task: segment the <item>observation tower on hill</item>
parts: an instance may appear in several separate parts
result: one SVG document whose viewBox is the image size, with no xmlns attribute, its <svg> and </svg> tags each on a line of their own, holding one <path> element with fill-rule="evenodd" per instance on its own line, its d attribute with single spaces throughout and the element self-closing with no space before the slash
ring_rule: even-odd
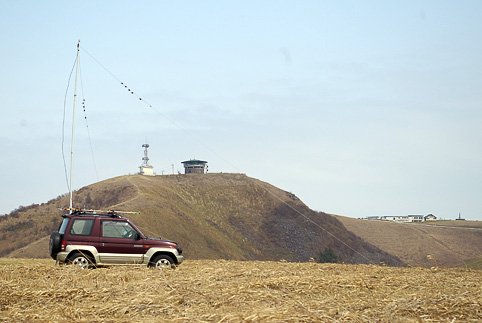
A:
<svg viewBox="0 0 482 323">
<path fill-rule="evenodd" d="M 181 162 L 184 166 L 185 170 L 185 174 L 203 174 L 208 171 L 207 161 L 193 159 L 186 161 Z"/>
</svg>

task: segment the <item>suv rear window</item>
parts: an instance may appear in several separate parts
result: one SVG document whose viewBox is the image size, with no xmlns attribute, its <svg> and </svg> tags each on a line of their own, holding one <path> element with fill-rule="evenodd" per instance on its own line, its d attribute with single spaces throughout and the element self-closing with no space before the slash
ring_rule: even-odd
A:
<svg viewBox="0 0 482 323">
<path fill-rule="evenodd" d="M 59 229 L 59 233 L 61 234 L 65 234 L 67 227 L 68 224 L 70 219 L 68 218 L 64 218 Z"/>
<path fill-rule="evenodd" d="M 70 234 L 73 235 L 88 236 L 91 234 L 94 222 L 94 220 L 92 219 L 74 219 L 74 223 L 73 221 L 70 231 Z"/>
</svg>

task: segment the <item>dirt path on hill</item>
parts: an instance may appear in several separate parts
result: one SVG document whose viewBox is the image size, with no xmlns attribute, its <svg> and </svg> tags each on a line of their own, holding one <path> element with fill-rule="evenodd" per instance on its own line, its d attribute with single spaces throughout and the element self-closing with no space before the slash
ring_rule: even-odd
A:
<svg viewBox="0 0 482 323">
<path fill-rule="evenodd" d="M 117 207 L 133 201 L 138 199 L 139 198 L 144 194 L 136 183 L 133 182 L 131 177 L 127 177 L 127 180 L 129 183 L 130 184 L 136 188 L 137 192 L 137 194 L 129 199 L 111 206 L 111 208 Z"/>
</svg>

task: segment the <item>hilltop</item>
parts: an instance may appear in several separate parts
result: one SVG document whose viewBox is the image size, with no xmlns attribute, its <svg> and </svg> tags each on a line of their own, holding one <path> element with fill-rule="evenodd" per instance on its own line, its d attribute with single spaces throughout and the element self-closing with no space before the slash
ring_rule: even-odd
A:
<svg viewBox="0 0 482 323">
<path fill-rule="evenodd" d="M 398 266 L 404 264 L 397 258 L 366 242 L 350 231 L 334 216 L 311 210 L 293 194 L 277 188 L 269 184 L 241 174 L 205 174 L 198 175 L 143 176 L 139 175 L 127 175 L 110 179 L 84 187 L 74 194 L 74 205 L 95 209 L 107 209 L 141 211 L 140 215 L 129 216 L 146 235 L 178 241 L 184 249 L 184 255 L 189 259 L 272 260 L 281 260 L 303 262 L 319 256 L 320 252 L 329 247 L 346 263 L 382 263 Z M 0 256 L 48 257 L 48 234 L 59 227 L 61 211 L 57 208 L 68 207 L 68 197 L 64 196 L 40 205 L 34 205 L 17 210 L 0 219 Z"/>
</svg>

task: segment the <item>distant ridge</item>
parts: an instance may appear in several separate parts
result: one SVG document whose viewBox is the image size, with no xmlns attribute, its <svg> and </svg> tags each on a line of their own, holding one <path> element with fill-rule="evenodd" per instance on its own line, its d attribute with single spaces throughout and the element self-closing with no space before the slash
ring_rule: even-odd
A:
<svg viewBox="0 0 482 323">
<path fill-rule="evenodd" d="M 140 215 L 129 216 L 146 235 L 171 239 L 180 243 L 187 258 L 192 259 L 269 260 L 306 261 L 318 257 L 320 252 L 329 247 L 346 263 L 382 263 L 399 266 L 404 264 L 399 259 L 366 242 L 346 229 L 338 219 L 328 214 L 312 211 L 293 194 L 279 189 L 269 184 L 241 174 L 204 174 L 200 175 L 180 175 L 158 176 L 127 175 L 109 179 L 83 188 L 74 194 L 74 205 L 97 209 L 108 209 L 140 211 Z M 0 221 L 0 257 L 9 254 L 13 256 L 48 257 L 45 237 L 58 227 L 61 212 L 57 208 L 69 206 L 67 197 L 62 197 L 41 205 L 34 205 L 11 213 Z M 26 246 L 33 243 L 34 252 Z M 39 247 L 42 238 L 44 249 Z"/>
<path fill-rule="evenodd" d="M 361 237 L 366 241 L 389 253 L 397 256 L 408 265 L 430 267 L 434 266 L 449 267 L 464 267 L 482 269 L 482 223 L 477 221 L 436 221 L 424 223 L 414 223 L 410 224 L 396 223 L 389 221 L 365 220 L 355 219 L 341 216 L 337 216 L 347 229 Z"/>
</svg>

